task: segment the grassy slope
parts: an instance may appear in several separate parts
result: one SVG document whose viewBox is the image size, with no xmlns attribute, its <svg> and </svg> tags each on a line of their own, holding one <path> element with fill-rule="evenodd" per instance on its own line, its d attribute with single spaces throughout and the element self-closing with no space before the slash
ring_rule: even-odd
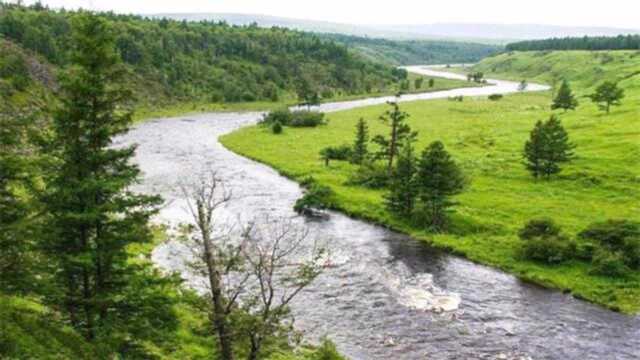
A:
<svg viewBox="0 0 640 360">
<path fill-rule="evenodd" d="M 640 111 L 637 106 L 640 96 L 640 76 L 621 81 L 628 94 L 623 106 L 615 109 L 609 117 L 599 113 L 594 105 L 584 99 L 578 111 L 560 115 L 577 148 L 577 159 L 556 179 L 550 182 L 535 182 L 522 167 L 520 154 L 525 140 L 535 121 L 549 117 L 550 92 L 505 96 L 502 101 L 492 102 L 485 99 L 467 99 L 462 103 L 443 100 L 403 103 L 403 109 L 411 114 L 410 125 L 420 132 L 418 149 L 436 139 L 442 140 L 472 179 L 471 187 L 456 199 L 462 204 L 457 209 L 454 234 L 431 235 L 391 217 L 384 209 L 382 198 L 383 192 L 344 185 L 354 166 L 336 162 L 326 169 L 318 158 L 318 151 L 326 146 L 352 142 L 356 120 L 361 117 L 368 119 L 372 135 L 385 131 L 377 118 L 385 109 L 384 105 L 331 114 L 329 126 L 315 129 L 286 129 L 283 135 L 275 136 L 260 127 L 246 128 L 222 138 L 223 143 L 233 151 L 269 164 L 289 176 L 296 178 L 312 175 L 335 190 L 340 208 L 349 214 L 379 222 L 465 256 L 474 261 L 495 266 L 530 280 L 555 288 L 571 290 L 575 295 L 606 306 L 628 312 L 640 312 L 640 273 L 624 281 L 589 275 L 586 264 L 575 262 L 553 267 L 520 260 L 517 254 L 519 243 L 515 232 L 530 218 L 544 216 L 554 217 L 572 236 L 590 223 L 610 218 L 640 219 Z M 532 80 L 546 81 L 550 73 L 563 73 L 562 68 L 578 64 L 581 70 L 567 73 L 583 94 L 598 81 L 592 74 L 594 68 L 602 68 L 602 79 L 611 76 L 623 77 L 640 67 L 640 58 L 632 58 L 630 53 L 610 53 L 615 60 L 606 64 L 600 64 L 602 54 L 578 53 L 554 53 L 543 56 L 529 53 L 488 59 L 479 65 L 479 70 L 489 66 L 496 69 L 507 59 L 519 68 L 505 67 L 502 76 L 520 78 L 520 66 L 528 71 L 526 77 Z"/>
<path fill-rule="evenodd" d="M 299 102 L 295 99 L 290 97 L 277 102 L 268 102 L 264 101 L 250 102 L 228 103 L 185 102 L 172 104 L 162 107 L 154 107 L 147 105 L 142 105 L 137 108 L 134 116 L 136 121 L 140 121 L 148 119 L 164 117 L 169 117 L 193 113 L 217 112 L 260 111 L 267 111 L 289 106 L 294 106 Z M 404 93 L 420 93 L 440 91 L 472 86 L 482 86 L 481 84 L 469 83 L 465 81 L 433 77 L 435 81 L 433 88 L 428 87 L 428 81 L 430 77 L 413 73 L 409 73 L 410 89 Z M 329 99 L 323 99 L 323 102 L 345 101 L 361 99 L 371 97 L 379 97 L 395 95 L 400 89 L 396 86 L 383 92 L 376 92 L 371 94 L 361 95 L 349 95 L 341 94 Z M 425 78 L 422 86 L 419 90 L 415 88 L 414 80 L 421 76 Z"/>
</svg>

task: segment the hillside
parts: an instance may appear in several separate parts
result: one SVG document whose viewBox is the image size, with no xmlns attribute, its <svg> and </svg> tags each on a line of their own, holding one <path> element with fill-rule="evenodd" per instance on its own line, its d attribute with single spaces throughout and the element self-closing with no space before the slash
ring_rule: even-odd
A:
<svg viewBox="0 0 640 360">
<path fill-rule="evenodd" d="M 573 260 L 557 265 L 549 265 L 524 259 L 521 255 L 522 243 L 517 234 L 527 221 L 541 217 L 554 219 L 579 246 L 585 245 L 575 236 L 592 223 L 613 219 L 640 221 L 640 192 L 638 184 L 640 177 L 640 110 L 637 105 L 640 100 L 640 56 L 635 52 L 548 52 L 505 54 L 483 60 L 474 70 L 505 78 L 553 83 L 553 79 L 566 77 L 579 95 L 580 105 L 576 111 L 558 113 L 575 147 L 576 157 L 557 178 L 547 181 L 535 181 L 522 165 L 523 146 L 536 121 L 550 118 L 551 92 L 508 95 L 498 102 L 482 98 L 454 102 L 445 100 L 421 101 L 401 104 L 402 109 L 410 115 L 408 124 L 419 133 L 416 146 L 417 153 L 432 141 L 441 140 L 470 180 L 469 188 L 454 199 L 459 203 L 449 232 L 434 234 L 409 220 L 393 216 L 385 207 L 385 191 L 349 184 L 357 166 L 336 160 L 327 168 L 317 155 L 325 147 L 353 143 L 355 125 L 360 117 L 367 120 L 372 137 L 385 131 L 384 125 L 377 119 L 388 107 L 377 106 L 329 114 L 329 124 L 312 130 L 288 128 L 278 137 L 260 127 L 246 128 L 223 138 L 223 143 L 233 151 L 265 163 L 296 179 L 311 176 L 334 191 L 333 206 L 349 214 L 383 224 L 480 263 L 497 267 L 522 278 L 545 286 L 566 290 L 581 298 L 625 312 L 640 312 L 640 274 L 636 271 L 623 278 L 600 276 L 593 273 L 590 264 L 582 260 Z M 618 80 L 627 93 L 622 105 L 606 115 L 582 95 L 593 92 L 593 87 L 608 79 Z"/>
<path fill-rule="evenodd" d="M 394 65 L 437 64 L 448 64 L 475 63 L 486 57 L 498 53 L 504 49 L 500 46 L 476 43 L 436 40 L 392 40 L 335 34 L 319 34 L 319 37 L 341 43 L 358 52 L 365 57 L 373 61 Z"/>
<path fill-rule="evenodd" d="M 592 89 L 604 80 L 619 81 L 621 86 L 630 90 L 629 96 L 634 96 L 640 85 L 640 51 L 559 51 L 555 52 L 549 51 L 535 52 L 511 52 L 484 59 L 471 70 L 484 72 L 488 76 L 494 76 L 516 80 L 525 79 L 554 85 L 564 78 L 570 80 L 579 94 L 589 93 Z M 627 99 L 627 103 L 632 101 Z"/>
<path fill-rule="evenodd" d="M 342 45 L 322 40 L 315 35 L 284 29 L 266 29 L 253 26 L 241 27 L 207 22 L 191 23 L 165 20 L 152 20 L 141 17 L 102 13 L 117 38 L 117 50 L 131 75 L 130 84 L 134 89 L 139 102 L 154 107 L 185 101 L 217 103 L 295 101 L 300 92 L 317 92 L 325 98 L 336 98 L 379 91 L 391 91 L 397 80 L 390 67 L 362 59 Z M 0 4 L 0 34 L 5 48 L 8 41 L 25 50 L 39 62 L 50 64 L 57 68 L 67 66 L 71 55 L 70 40 L 70 24 L 76 13 L 65 11 L 52 11 L 38 6 L 24 7 L 16 5 Z M 10 75 L 4 70 L 5 78 Z"/>
</svg>

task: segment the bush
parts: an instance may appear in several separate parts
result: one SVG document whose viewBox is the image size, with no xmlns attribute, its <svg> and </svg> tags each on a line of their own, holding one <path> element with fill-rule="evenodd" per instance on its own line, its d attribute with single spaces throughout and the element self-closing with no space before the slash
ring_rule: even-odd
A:
<svg viewBox="0 0 640 360">
<path fill-rule="evenodd" d="M 522 254 L 524 258 L 549 264 L 557 264 L 569 259 L 572 255 L 571 250 L 573 247 L 571 242 L 566 237 L 560 236 L 545 236 L 528 239 L 524 243 L 522 249 Z"/>
<path fill-rule="evenodd" d="M 369 159 L 367 159 L 358 167 L 356 171 L 352 173 L 347 183 L 349 185 L 355 185 L 362 186 L 374 189 L 380 189 L 386 187 L 389 182 L 389 175 L 386 167 L 380 165 Z"/>
<path fill-rule="evenodd" d="M 503 97 L 503 95 L 501 94 L 492 94 L 488 96 L 488 99 L 492 101 L 498 101 L 502 99 Z"/>
<path fill-rule="evenodd" d="M 599 275 L 617 277 L 623 276 L 630 271 L 625 262 L 624 257 L 621 252 L 614 252 L 604 249 L 600 249 L 594 254 L 592 263 L 593 267 L 591 273 Z"/>
<path fill-rule="evenodd" d="M 294 127 L 314 127 L 326 124 L 324 117 L 324 113 L 319 112 L 307 111 L 295 111 L 291 113 L 291 120 L 288 125 Z"/>
<path fill-rule="evenodd" d="M 578 235 L 581 239 L 595 243 L 598 247 L 611 253 L 619 253 L 626 266 L 633 269 L 640 269 L 640 223 L 627 220 L 607 220 L 609 221 L 592 224 Z M 595 256 L 594 258 L 594 266 L 595 264 Z"/>
<path fill-rule="evenodd" d="M 282 124 L 278 121 L 277 121 L 273 123 L 272 128 L 272 132 L 275 134 L 281 134 L 283 130 Z"/>
<path fill-rule="evenodd" d="M 314 352 L 310 357 L 309 355 L 309 360 L 347 360 L 342 356 L 341 356 L 336 347 L 330 340 L 324 339 L 322 343 Z"/>
<path fill-rule="evenodd" d="M 519 237 L 523 240 L 527 240 L 532 239 L 538 237 L 544 237 L 559 236 L 561 232 L 560 228 L 553 220 L 545 218 L 535 219 L 529 221 L 518 233 Z"/>
<path fill-rule="evenodd" d="M 543 219 L 534 219 L 528 222 L 518 233 L 520 239 L 524 241 L 522 248 L 522 256 L 527 259 L 541 262 L 549 264 L 556 264 L 564 261 L 572 257 L 573 253 L 575 253 L 576 245 L 561 234 L 561 228 L 550 219 L 541 218 Z"/>
<path fill-rule="evenodd" d="M 267 114 L 263 116 L 262 121 L 261 119 L 260 124 L 272 125 L 276 122 L 280 122 L 281 126 L 285 126 L 289 124 L 291 120 L 292 115 L 289 109 L 285 108 L 284 109 L 280 109 L 272 111 Z"/>
<path fill-rule="evenodd" d="M 296 201 L 293 208 L 296 213 L 303 215 L 309 215 L 314 213 L 314 210 L 323 210 L 333 206 L 330 198 L 334 195 L 332 189 L 326 186 L 318 184 L 313 178 L 308 178 L 303 181 L 307 189 L 304 195 Z"/>
<path fill-rule="evenodd" d="M 352 154 L 352 150 L 351 146 L 345 144 L 340 146 L 334 147 L 327 147 L 321 150 L 321 154 L 325 159 L 325 157 L 330 160 L 346 160 L 350 159 Z"/>
</svg>

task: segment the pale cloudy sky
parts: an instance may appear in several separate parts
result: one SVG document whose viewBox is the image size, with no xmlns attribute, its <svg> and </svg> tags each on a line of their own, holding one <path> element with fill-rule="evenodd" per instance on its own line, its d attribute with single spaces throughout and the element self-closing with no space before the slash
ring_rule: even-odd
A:
<svg viewBox="0 0 640 360">
<path fill-rule="evenodd" d="M 359 24 L 420 24 L 442 22 L 493 23 L 530 23 L 576 26 L 602 26 L 640 29 L 640 0 L 431 0 L 387 0 L 383 1 L 365 0 L 166 0 L 44 0 L 41 2 L 54 7 L 76 8 L 81 7 L 96 10 L 110 10 L 126 13 L 209 12 L 226 12 L 271 15 L 307 19 Z M 28 0 L 23 3 L 34 3 Z"/>
</svg>

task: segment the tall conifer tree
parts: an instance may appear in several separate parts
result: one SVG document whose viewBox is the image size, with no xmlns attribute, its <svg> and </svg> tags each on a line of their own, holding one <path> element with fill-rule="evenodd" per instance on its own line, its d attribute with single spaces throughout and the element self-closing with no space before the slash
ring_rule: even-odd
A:
<svg viewBox="0 0 640 360">
<path fill-rule="evenodd" d="M 125 109 L 132 94 L 119 85 L 124 75 L 114 48 L 114 38 L 104 19 L 88 14 L 80 14 L 73 21 L 73 65 L 60 77 L 61 105 L 54 115 L 51 164 L 46 179 L 47 191 L 43 198 L 49 217 L 44 248 L 56 264 L 55 287 L 59 291 L 50 295 L 50 300 L 65 312 L 73 326 L 81 330 L 87 339 L 91 340 L 110 331 L 104 330 L 123 321 L 120 311 L 129 305 L 125 289 L 135 270 L 128 260 L 126 248 L 130 244 L 149 241 L 151 236 L 147 223 L 158 202 L 159 198 L 133 194 L 128 188 L 138 179 L 140 169 L 130 164 L 135 147 L 112 148 L 114 136 L 125 133 L 131 123 L 131 113 Z"/>
</svg>

